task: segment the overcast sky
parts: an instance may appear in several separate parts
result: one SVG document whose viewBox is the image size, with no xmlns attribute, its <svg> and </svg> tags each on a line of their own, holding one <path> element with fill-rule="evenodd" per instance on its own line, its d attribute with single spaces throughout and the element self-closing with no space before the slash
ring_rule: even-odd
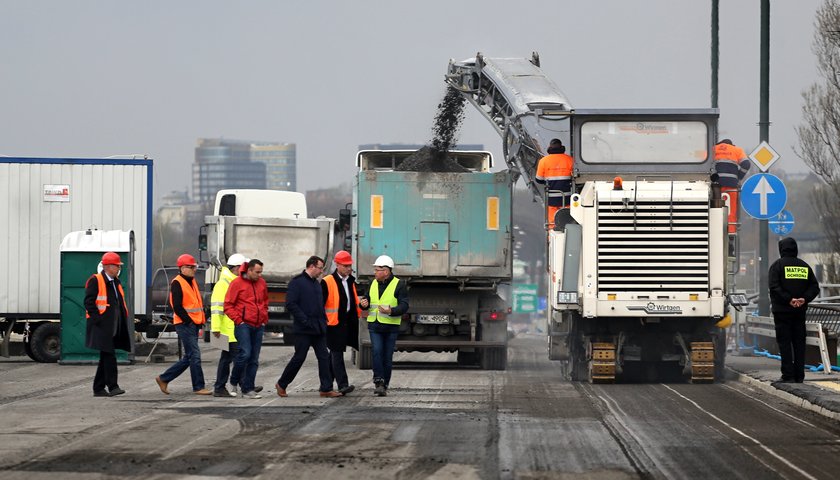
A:
<svg viewBox="0 0 840 480">
<path fill-rule="evenodd" d="M 539 51 L 544 72 L 560 86 L 575 108 L 710 107 L 710 0 L 521 1 L 307 1 L 0 1 L 0 154 L 9 156 L 90 157 L 141 153 L 155 159 L 156 196 L 189 186 L 196 138 L 220 137 L 297 143 L 299 191 L 334 186 L 351 180 L 358 144 L 430 141 L 433 116 L 445 90 L 443 79 L 449 59 L 464 60 L 479 51 L 488 57 L 527 57 Z M 793 129 L 801 117 L 801 92 L 818 78 L 811 46 L 815 12 L 821 0 L 771 1 L 770 143 L 783 155 L 774 170 L 808 171 L 790 148 L 797 141 Z M 759 141 L 759 0 L 720 1 L 720 130 L 749 152 Z M 468 107 L 459 142 L 484 144 L 501 162 L 501 141 L 485 119 Z"/>
</svg>

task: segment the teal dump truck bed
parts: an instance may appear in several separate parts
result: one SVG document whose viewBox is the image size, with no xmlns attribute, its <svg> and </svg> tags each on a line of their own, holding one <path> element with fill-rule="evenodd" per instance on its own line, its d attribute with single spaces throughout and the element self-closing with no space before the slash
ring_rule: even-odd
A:
<svg viewBox="0 0 840 480">
<path fill-rule="evenodd" d="M 457 156 L 467 158 L 461 162 L 477 167 L 465 173 L 397 171 L 382 166 L 381 162 L 366 161 L 383 152 L 361 152 L 360 163 L 363 168 L 358 174 L 354 202 L 357 206 L 355 254 L 362 275 L 379 255 L 386 254 L 395 259 L 395 275 L 413 280 L 472 282 L 507 281 L 511 275 L 511 175 L 507 172 L 489 173 L 477 159 L 490 156 L 485 152 L 459 152 Z M 386 152 L 396 157 L 398 164 L 400 152 Z M 413 152 L 401 152 L 406 156 Z"/>
</svg>

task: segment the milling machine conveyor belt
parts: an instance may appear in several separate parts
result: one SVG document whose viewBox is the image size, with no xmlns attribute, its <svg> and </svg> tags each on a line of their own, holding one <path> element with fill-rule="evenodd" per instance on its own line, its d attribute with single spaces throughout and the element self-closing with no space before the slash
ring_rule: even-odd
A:
<svg viewBox="0 0 840 480">
<path fill-rule="evenodd" d="M 487 58 L 479 53 L 476 57 L 460 62 L 450 61 L 445 83 L 458 91 L 489 120 L 502 139 L 505 161 L 515 180 L 521 176 L 536 200 L 544 204 L 542 195 L 536 186 L 535 172 L 539 159 L 547 153 L 548 144 L 552 138 L 559 138 L 569 145 L 570 117 L 573 110 L 565 95 L 558 88 L 541 70 L 538 55 L 534 52 L 531 59 L 517 58 Z"/>
</svg>

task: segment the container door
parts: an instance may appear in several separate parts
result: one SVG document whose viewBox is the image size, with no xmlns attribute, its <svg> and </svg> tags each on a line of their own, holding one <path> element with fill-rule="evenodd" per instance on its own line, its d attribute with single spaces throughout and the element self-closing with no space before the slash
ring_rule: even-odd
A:
<svg viewBox="0 0 840 480">
<path fill-rule="evenodd" d="M 439 222 L 422 222 L 420 226 L 421 242 L 421 259 L 422 271 L 424 276 L 444 276 L 448 275 L 449 265 L 449 223 Z"/>
</svg>

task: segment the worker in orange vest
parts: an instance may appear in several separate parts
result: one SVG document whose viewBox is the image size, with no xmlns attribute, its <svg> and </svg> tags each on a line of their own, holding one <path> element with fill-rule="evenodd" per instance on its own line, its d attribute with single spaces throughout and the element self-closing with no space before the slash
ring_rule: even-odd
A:
<svg viewBox="0 0 840 480">
<path fill-rule="evenodd" d="M 553 228 L 556 214 L 561 208 L 569 208 L 574 185 L 572 180 L 574 159 L 565 153 L 566 149 L 561 140 L 555 138 L 551 140 L 547 150 L 548 154 L 540 159 L 537 168 L 535 179 L 537 183 L 545 185 L 546 195 L 547 222 L 548 228 Z"/>
<path fill-rule="evenodd" d="M 170 284 L 170 292 L 169 301 L 174 313 L 174 323 L 178 337 L 184 348 L 184 354 L 180 360 L 171 366 L 162 374 L 155 379 L 161 391 L 168 395 L 168 383 L 175 379 L 189 367 L 193 392 L 198 395 L 211 395 L 213 392 L 205 388 L 205 383 L 198 344 L 199 331 L 205 322 L 205 316 L 201 292 L 195 279 L 195 273 L 198 265 L 194 257 L 188 254 L 182 254 L 177 261 L 179 273 Z"/>
<path fill-rule="evenodd" d="M 715 145 L 714 153 L 715 157 L 715 166 L 722 193 L 727 193 L 730 198 L 730 206 L 728 220 L 728 231 L 731 235 L 737 232 L 739 203 L 739 196 L 740 184 L 750 168 L 750 162 L 743 149 L 733 144 L 730 139 L 723 139 Z"/>
<path fill-rule="evenodd" d="M 120 395 L 126 393 L 118 384 L 116 349 L 131 351 L 131 337 L 129 333 L 129 316 L 125 298 L 125 294 L 118 277 L 123 264 L 118 253 L 108 252 L 101 257 L 102 272 L 92 275 L 86 283 L 84 302 L 86 314 L 86 347 L 100 351 L 100 356 L 93 384 L 93 396 L 106 397 Z"/>
<path fill-rule="evenodd" d="M 347 251 L 341 250 L 334 257 L 335 269 L 332 274 L 326 276 L 320 281 L 325 304 L 325 310 L 327 318 L 327 329 L 326 338 L 330 356 L 331 372 L 340 393 L 347 395 L 355 389 L 354 385 L 350 384 L 344 362 L 344 353 L 348 345 L 358 350 L 358 325 L 362 312 L 362 308 L 367 308 L 368 300 L 364 298 L 360 299 L 357 293 L 355 278 L 352 274 L 353 258 Z"/>
</svg>

